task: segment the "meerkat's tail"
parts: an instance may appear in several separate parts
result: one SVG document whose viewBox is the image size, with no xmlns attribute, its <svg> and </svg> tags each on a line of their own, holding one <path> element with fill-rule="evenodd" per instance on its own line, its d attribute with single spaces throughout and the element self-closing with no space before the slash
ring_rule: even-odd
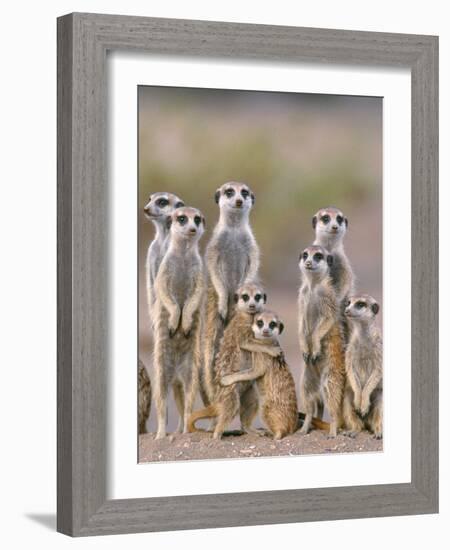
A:
<svg viewBox="0 0 450 550">
<path fill-rule="evenodd" d="M 322 430 L 327 431 L 329 431 L 330 425 L 329 423 L 320 419 L 316 417 L 313 417 L 312 420 L 311 424 L 313 428 Z M 299 412 L 298 415 L 298 424 L 299 428 L 303 425 L 305 418 L 305 413 Z"/>
<path fill-rule="evenodd" d="M 201 419 L 212 418 L 218 416 L 217 407 L 212 404 L 196 412 L 192 413 L 188 421 L 188 433 L 197 432 L 205 432 L 208 431 L 203 429 L 195 427 L 195 422 Z"/>
</svg>

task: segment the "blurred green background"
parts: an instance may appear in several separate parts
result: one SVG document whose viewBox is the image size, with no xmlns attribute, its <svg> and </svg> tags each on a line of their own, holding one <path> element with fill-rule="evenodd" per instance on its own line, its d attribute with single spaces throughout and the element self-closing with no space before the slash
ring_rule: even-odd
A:
<svg viewBox="0 0 450 550">
<path fill-rule="evenodd" d="M 250 218 L 254 233 L 261 250 L 261 276 L 268 295 L 268 308 L 278 311 L 287 325 L 281 341 L 298 386 L 300 372 L 300 355 L 297 342 L 296 301 L 299 282 L 298 257 L 301 250 L 314 240 L 311 217 L 320 207 L 335 206 L 343 210 L 350 221 L 345 246 L 356 274 L 358 289 L 371 294 L 381 303 L 382 293 L 382 98 L 369 97 L 140 86 L 139 93 L 139 353 L 152 375 L 151 353 L 152 343 L 146 308 L 144 269 L 147 248 L 153 236 L 153 225 L 143 217 L 143 208 L 150 194 L 157 191 L 170 191 L 181 197 L 186 203 L 202 210 L 207 220 L 207 231 L 201 242 L 202 251 L 218 218 L 218 208 L 214 201 L 214 191 L 223 183 L 230 180 L 247 182 L 257 197 Z M 169 431 L 176 427 L 174 404 L 169 402 Z M 155 414 L 153 407 L 148 428 L 154 432 Z"/>
</svg>

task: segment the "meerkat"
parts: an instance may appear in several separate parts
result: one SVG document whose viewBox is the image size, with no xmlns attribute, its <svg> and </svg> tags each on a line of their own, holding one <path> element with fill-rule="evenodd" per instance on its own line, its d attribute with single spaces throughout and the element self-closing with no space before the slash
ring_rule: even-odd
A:
<svg viewBox="0 0 450 550">
<path fill-rule="evenodd" d="M 254 340 L 250 339 L 242 344 L 241 349 L 252 352 L 253 367 L 247 370 L 223 376 L 220 381 L 223 386 L 229 386 L 239 382 L 247 382 L 255 380 L 260 400 L 261 415 L 264 422 L 273 438 L 277 440 L 296 432 L 298 423 L 298 410 L 294 379 L 282 355 L 274 357 L 266 353 L 261 353 L 255 345 L 262 341 L 273 346 L 279 345 L 278 336 L 282 333 L 284 326 L 277 314 L 266 310 L 255 315 L 253 322 L 252 329 Z"/>
<path fill-rule="evenodd" d="M 186 423 L 191 413 L 198 384 L 198 378 L 201 361 L 201 353 L 202 309 L 206 285 L 202 258 L 199 253 L 198 244 L 205 228 L 205 219 L 200 211 L 191 207 L 180 207 L 174 211 L 167 221 L 170 228 L 168 248 L 159 268 L 155 283 L 156 300 L 155 305 L 155 342 L 154 355 L 155 377 L 155 400 L 158 422 L 157 439 L 164 437 L 166 433 L 167 394 L 171 385 L 180 417 L 177 432 L 185 432 Z"/>
<path fill-rule="evenodd" d="M 369 429 L 378 440 L 382 438 L 383 409 L 382 390 L 382 336 L 374 320 L 379 310 L 379 306 L 373 297 L 365 294 L 353 296 L 348 300 L 345 311 L 345 315 L 349 322 L 350 336 L 345 355 L 346 377 L 346 383 L 343 407 L 344 421 L 348 431 L 346 435 L 353 436 L 365 428 Z"/>
<path fill-rule="evenodd" d="M 214 230 L 205 252 L 206 263 L 209 279 L 206 310 L 205 333 L 204 368 L 201 384 L 203 389 L 202 396 L 206 404 L 212 401 L 215 395 L 214 374 L 214 362 L 224 327 L 232 315 L 234 306 L 233 297 L 240 285 L 249 281 L 256 281 L 259 267 L 259 249 L 251 229 L 249 221 L 249 215 L 256 198 L 247 184 L 235 182 L 229 182 L 222 185 L 215 193 L 215 200 L 220 210 L 219 220 Z"/>
<path fill-rule="evenodd" d="M 336 289 L 338 302 L 343 306 L 354 290 L 354 274 L 350 263 L 344 249 L 343 242 L 348 226 L 348 220 L 339 209 L 331 207 L 320 209 L 315 215 L 312 220 L 312 224 L 315 231 L 315 240 L 313 244 L 324 247 L 333 257 L 333 263 L 330 267 L 331 278 Z"/>
<path fill-rule="evenodd" d="M 168 237 L 169 231 L 166 221 L 175 209 L 184 206 L 183 200 L 171 193 L 162 192 L 158 192 L 150 195 L 147 203 L 144 208 L 145 217 L 152 222 L 155 228 L 155 236 L 148 248 L 145 267 L 145 277 L 147 296 L 147 303 L 148 311 L 151 323 L 153 324 L 153 316 L 152 311 L 155 301 L 154 283 L 161 263 L 168 246 Z"/>
<path fill-rule="evenodd" d="M 242 344 L 252 338 L 252 332 L 253 316 L 262 310 L 266 300 L 266 296 L 259 284 L 248 283 L 241 286 L 235 296 L 236 310 L 234 315 L 225 329 L 215 363 L 215 383 L 217 390 L 213 402 L 205 408 L 192 414 L 189 420 L 188 428 L 189 432 L 202 431 L 196 428 L 195 421 L 204 418 L 210 418 L 215 420 L 213 437 L 220 440 L 226 427 L 235 417 L 239 411 L 243 432 L 253 433 L 252 423 L 258 411 L 258 397 L 253 383 L 249 382 L 225 388 L 220 385 L 220 379 L 225 375 L 238 372 L 243 368 L 248 369 L 251 365 L 251 353 L 240 348 Z M 281 351 L 280 347 L 269 342 L 257 342 L 255 345 L 258 351 L 276 356 L 280 355 Z"/>
<path fill-rule="evenodd" d="M 139 423 L 139 434 L 143 434 L 147 433 L 146 424 L 150 414 L 152 392 L 151 389 L 151 381 L 144 363 L 139 358 L 138 367 L 138 386 L 139 390 L 138 395 Z"/>
<path fill-rule="evenodd" d="M 311 426 L 313 415 L 322 418 L 324 404 L 326 405 L 331 417 L 329 436 L 334 438 L 341 423 L 342 402 L 345 379 L 344 347 L 340 320 L 341 316 L 337 293 L 332 281 L 330 268 L 333 264 L 333 257 L 324 247 L 313 245 L 305 249 L 300 256 L 299 265 L 302 276 L 302 284 L 299 291 L 298 305 L 299 309 L 299 342 L 305 365 L 302 375 L 300 387 L 302 404 L 305 410 L 306 416 L 300 433 L 307 434 Z"/>
</svg>

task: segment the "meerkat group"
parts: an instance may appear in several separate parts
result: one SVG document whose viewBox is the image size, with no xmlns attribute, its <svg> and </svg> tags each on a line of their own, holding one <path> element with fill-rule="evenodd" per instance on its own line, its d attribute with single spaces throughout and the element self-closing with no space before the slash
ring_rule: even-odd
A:
<svg viewBox="0 0 450 550">
<path fill-rule="evenodd" d="M 220 438 L 234 418 L 239 415 L 243 432 L 282 438 L 299 430 L 305 435 L 313 428 L 327 428 L 329 437 L 335 437 L 341 428 L 343 434 L 353 437 L 360 431 L 368 429 L 378 438 L 382 438 L 382 349 L 381 336 L 374 321 L 380 306 L 368 295 L 354 295 L 354 275 L 342 243 L 349 224 L 342 212 L 335 208 L 322 208 L 313 217 L 315 241 L 300 254 L 299 265 L 302 279 L 298 293 L 298 328 L 300 352 L 304 366 L 300 382 L 300 407 L 304 411 L 299 413 L 294 381 L 278 339 L 285 326 L 277 314 L 265 309 L 267 296 L 259 280 L 260 252 L 250 224 L 250 213 L 255 203 L 255 195 L 247 184 L 229 181 L 217 189 L 215 199 L 219 209 L 219 218 L 206 248 L 204 261 L 199 253 L 199 242 L 205 230 L 205 218 L 198 209 L 186 206 L 183 200 L 171 193 L 153 193 L 145 207 L 145 216 L 155 224 L 155 237 L 149 247 L 146 264 L 147 305 L 154 337 L 153 396 L 158 422 L 156 439 L 166 436 L 168 391 L 172 389 L 179 416 L 177 433 L 201 430 L 195 425 L 199 419 L 210 419 L 213 438 Z M 145 433 L 147 401 L 140 399 L 140 432 Z M 199 392 L 205 407 L 193 413 L 194 400 Z M 266 430 L 256 430 L 252 425 L 259 412 Z M 140 384 L 150 385 L 140 367 Z M 328 411 L 332 422 L 323 422 L 324 406 Z"/>
</svg>

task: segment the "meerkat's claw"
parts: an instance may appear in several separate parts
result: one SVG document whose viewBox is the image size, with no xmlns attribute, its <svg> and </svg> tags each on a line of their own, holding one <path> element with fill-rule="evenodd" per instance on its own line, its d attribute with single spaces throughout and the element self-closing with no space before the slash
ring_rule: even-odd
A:
<svg viewBox="0 0 450 550">
<path fill-rule="evenodd" d="M 309 353 L 303 353 L 303 358 L 306 365 L 308 365 L 310 361 L 310 359 L 311 357 Z"/>
<path fill-rule="evenodd" d="M 348 430 L 346 431 L 341 432 L 341 436 L 342 435 L 346 437 L 352 438 L 352 439 L 356 438 L 357 434 L 357 432 L 355 431 Z"/>
<path fill-rule="evenodd" d="M 187 339 L 190 337 L 191 333 L 191 329 L 188 330 L 183 332 L 184 337 Z"/>
<path fill-rule="evenodd" d="M 315 354 L 311 356 L 310 361 L 313 366 L 320 360 L 321 356 L 320 354 Z"/>
<path fill-rule="evenodd" d="M 382 434 L 373 434 L 373 439 L 377 440 L 381 440 L 383 438 Z"/>
</svg>

